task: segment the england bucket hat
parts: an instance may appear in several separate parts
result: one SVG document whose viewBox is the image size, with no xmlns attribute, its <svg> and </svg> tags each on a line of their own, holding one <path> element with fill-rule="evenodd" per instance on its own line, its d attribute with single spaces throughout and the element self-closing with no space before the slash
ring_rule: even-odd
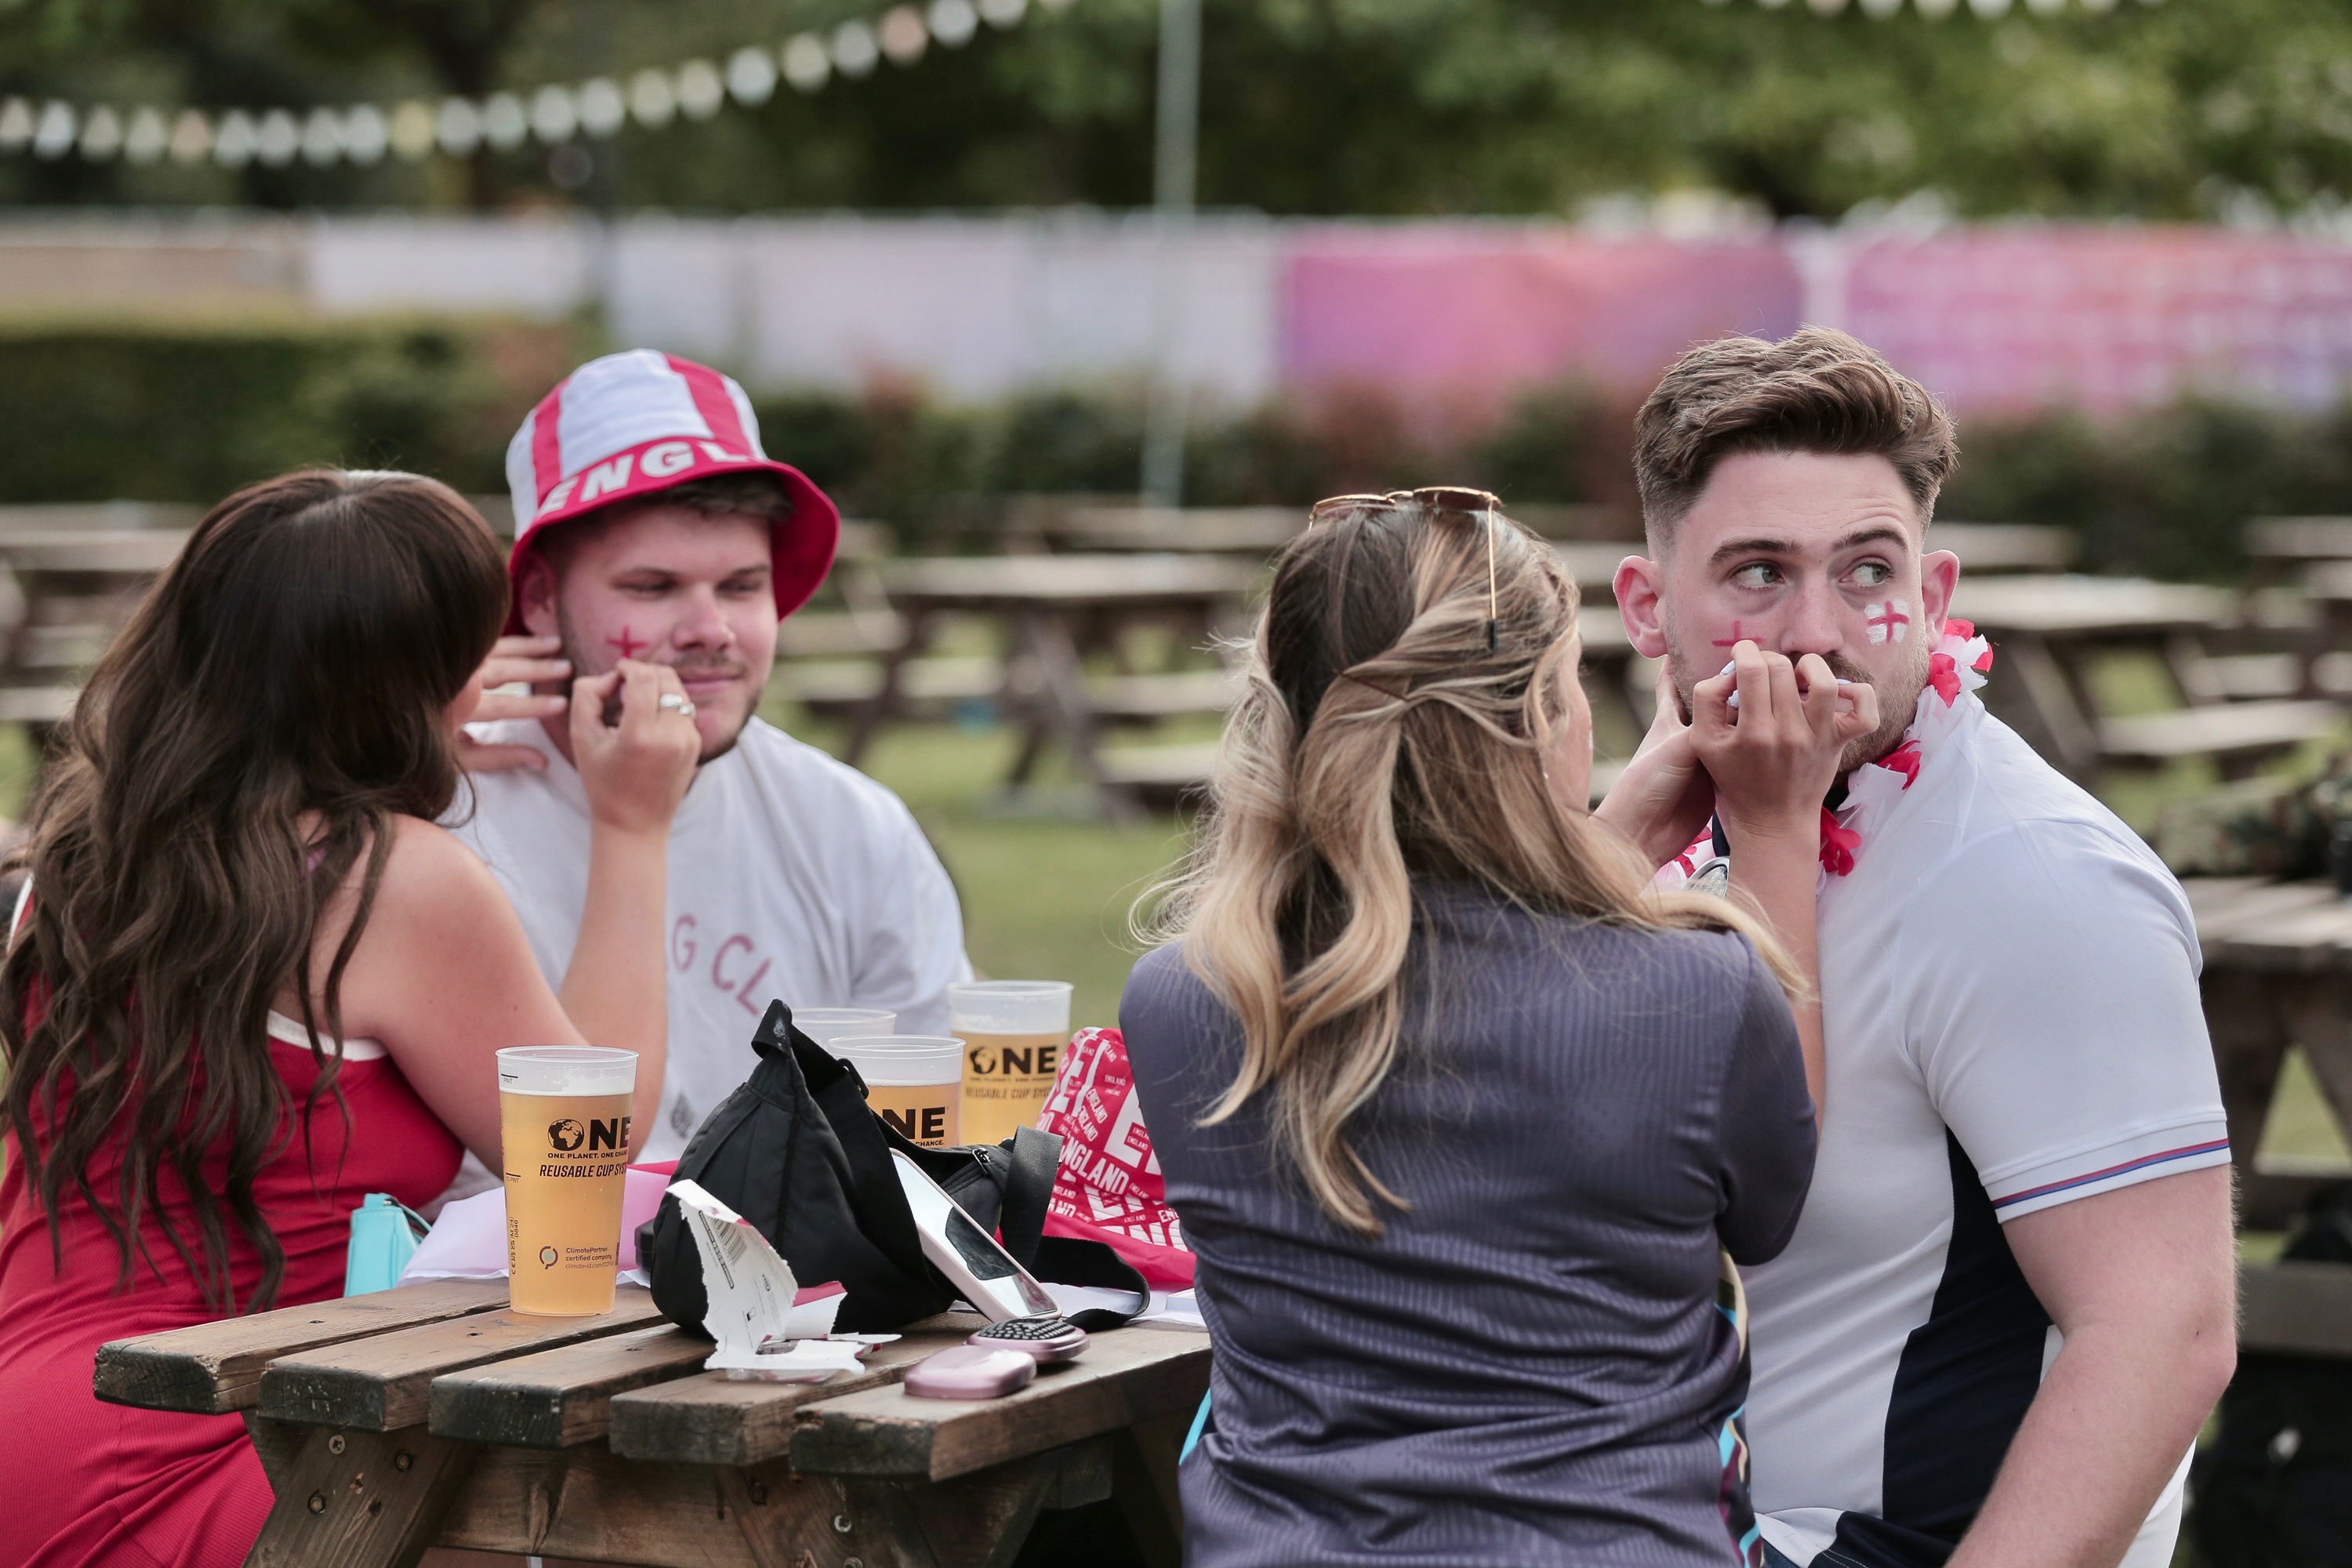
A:
<svg viewBox="0 0 2352 1568">
<path fill-rule="evenodd" d="M 731 471 L 758 470 L 776 475 L 789 504 L 772 530 L 772 593 L 780 619 L 811 598 L 830 568 L 839 540 L 839 512 L 828 496 L 796 468 L 768 458 L 761 445 L 756 416 L 740 384 L 710 367 L 652 350 L 633 350 L 600 357 L 579 367 L 534 407 L 509 445 L 506 466 L 518 527 L 509 571 L 519 595 L 524 564 L 551 530 L 615 503 L 646 500 L 684 483 Z M 508 630 L 521 631 L 519 600 Z"/>
</svg>

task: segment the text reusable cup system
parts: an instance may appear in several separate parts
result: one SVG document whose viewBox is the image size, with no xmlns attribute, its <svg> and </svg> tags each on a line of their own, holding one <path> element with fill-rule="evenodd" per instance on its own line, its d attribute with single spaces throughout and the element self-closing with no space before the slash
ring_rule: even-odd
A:
<svg viewBox="0 0 2352 1568">
<path fill-rule="evenodd" d="M 614 1307 L 637 1054 L 590 1046 L 505 1047 L 498 1052 L 511 1306 L 516 1311 L 551 1315 L 592 1315 Z"/>
<path fill-rule="evenodd" d="M 955 984 L 948 987 L 951 1032 L 965 1043 L 961 1141 L 969 1143 L 998 1143 L 1024 1125 L 1034 1125 L 1052 1089 L 1069 1035 L 1072 985 L 1066 982 L 992 981 Z"/>
</svg>

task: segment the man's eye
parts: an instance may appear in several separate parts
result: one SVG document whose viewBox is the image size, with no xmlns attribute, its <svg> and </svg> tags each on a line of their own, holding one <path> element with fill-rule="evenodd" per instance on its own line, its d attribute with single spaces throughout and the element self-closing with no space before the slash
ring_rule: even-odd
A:
<svg viewBox="0 0 2352 1568">
<path fill-rule="evenodd" d="M 1876 587 L 1885 585 L 1893 579 L 1892 568 L 1883 562 L 1867 562 L 1855 566 L 1849 575 L 1853 584 L 1861 587 Z"/>
<path fill-rule="evenodd" d="M 1737 569 L 1730 579 L 1734 584 L 1745 588 L 1760 588 L 1773 585 L 1780 580 L 1777 567 L 1768 563 L 1752 563 Z"/>
</svg>

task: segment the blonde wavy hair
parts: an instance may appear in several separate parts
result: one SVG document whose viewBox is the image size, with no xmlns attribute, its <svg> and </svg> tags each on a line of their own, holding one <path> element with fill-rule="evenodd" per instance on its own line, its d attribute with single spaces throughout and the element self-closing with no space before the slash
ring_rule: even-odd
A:
<svg viewBox="0 0 2352 1568">
<path fill-rule="evenodd" d="M 1415 924 L 1416 883 L 1475 883 L 1531 911 L 1643 930 L 1730 930 L 1748 938 L 1793 994 L 1800 982 L 1760 921 L 1719 897 L 1652 891 L 1647 869 L 1617 834 L 1559 805 L 1543 764 L 1569 721 L 1564 683 L 1576 679 L 1577 589 L 1540 540 L 1493 511 L 1466 510 L 1401 493 L 1324 512 L 1282 553 L 1251 650 L 1246 689 L 1225 730 L 1192 854 L 1175 878 L 1157 888 L 1147 938 L 1181 941 L 1187 963 L 1238 1017 L 1245 1037 L 1240 1071 L 1202 1122 L 1227 1121 L 1259 1094 L 1272 1094 L 1274 1134 L 1326 1213 L 1361 1236 L 1381 1234 L 1379 1204 L 1408 1207 L 1355 1153 L 1346 1131 L 1398 1060 L 1402 1024 L 1402 980 Z"/>
</svg>

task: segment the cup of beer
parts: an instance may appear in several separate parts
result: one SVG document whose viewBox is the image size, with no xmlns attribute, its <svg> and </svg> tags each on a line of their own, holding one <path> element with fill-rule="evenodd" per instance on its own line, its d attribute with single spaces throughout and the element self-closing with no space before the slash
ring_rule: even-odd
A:
<svg viewBox="0 0 2352 1568">
<path fill-rule="evenodd" d="M 864 1036 L 837 1038 L 826 1047 L 834 1055 L 853 1064 L 866 1085 L 868 1105 L 890 1126 L 914 1142 L 935 1148 L 960 1143 L 965 1043 L 952 1037 Z"/>
<path fill-rule="evenodd" d="M 1062 981 L 988 981 L 950 985 L 950 1031 L 965 1044 L 961 1136 L 970 1143 L 1000 1142 L 1022 1125 L 1033 1125 L 1049 1095 L 1069 1033 L 1072 985 Z"/>
<path fill-rule="evenodd" d="M 896 1014 L 887 1010 L 845 1007 L 793 1009 L 792 1024 L 818 1045 L 831 1051 L 834 1041 L 844 1038 L 890 1035 L 896 1027 Z"/>
<path fill-rule="evenodd" d="M 498 1050 L 511 1306 L 519 1312 L 568 1316 L 609 1312 L 614 1302 L 626 1162 L 638 1057 L 635 1052 L 589 1047 L 524 1047 Z"/>
</svg>

